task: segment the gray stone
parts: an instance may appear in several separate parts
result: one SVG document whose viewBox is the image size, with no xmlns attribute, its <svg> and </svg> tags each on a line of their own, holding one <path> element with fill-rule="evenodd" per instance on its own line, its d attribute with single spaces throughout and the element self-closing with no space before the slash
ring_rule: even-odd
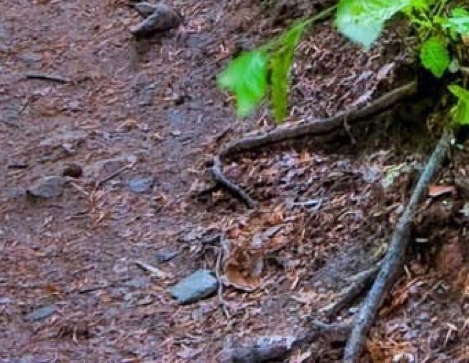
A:
<svg viewBox="0 0 469 363">
<path fill-rule="evenodd" d="M 58 197 L 62 195 L 67 182 L 66 178 L 58 176 L 49 176 L 43 178 L 37 183 L 26 190 L 27 196 L 37 198 L 48 199 Z"/>
<path fill-rule="evenodd" d="M 135 163 L 138 159 L 137 155 L 130 154 L 128 155 L 121 155 L 113 158 L 107 159 L 99 160 L 89 165 L 85 166 L 84 173 L 84 177 L 92 179 L 99 179 L 112 173 L 122 167 L 126 164 L 130 164 Z"/>
<path fill-rule="evenodd" d="M 0 20 L 0 39 L 2 39 L 6 38 L 6 32 L 3 24 Z"/>
<path fill-rule="evenodd" d="M 38 54 L 32 53 L 22 53 L 24 54 L 20 55 L 20 60 L 27 64 L 32 64 L 40 62 L 42 60 L 42 56 Z"/>
<path fill-rule="evenodd" d="M 156 9 L 158 5 L 148 2 L 139 2 L 131 6 L 138 12 L 141 17 L 146 18 L 152 14 Z"/>
<path fill-rule="evenodd" d="M 149 106 L 153 104 L 155 94 L 156 90 L 156 83 L 151 83 L 151 84 L 145 87 L 140 91 L 139 98 L 140 98 L 139 103 L 140 106 Z"/>
<path fill-rule="evenodd" d="M 159 4 L 155 4 L 155 8 L 153 12 L 144 20 L 140 23 L 130 28 L 130 32 L 136 37 L 142 37 L 151 35 L 158 32 L 162 32 L 167 31 L 171 29 L 177 28 L 182 21 L 181 17 L 178 13 L 168 6 L 162 3 L 157 3 Z"/>
<path fill-rule="evenodd" d="M 74 130 L 72 131 L 68 131 L 55 134 L 51 136 L 40 141 L 39 146 L 42 147 L 58 147 L 64 144 L 70 145 L 69 144 L 73 145 L 73 147 L 77 147 L 84 143 L 88 136 L 88 134 L 86 131 L 78 130 Z"/>
<path fill-rule="evenodd" d="M 176 299 L 179 304 L 189 304 L 208 297 L 215 293 L 218 287 L 218 282 L 210 270 L 198 270 L 175 285 L 168 290 L 172 297 Z"/>
<path fill-rule="evenodd" d="M 145 193 L 151 191 L 155 183 L 155 177 L 151 176 L 150 177 L 142 178 L 136 178 L 129 181 L 128 185 L 131 190 L 136 193 Z"/>
<path fill-rule="evenodd" d="M 36 309 L 24 316 L 24 320 L 30 322 L 38 321 L 43 320 L 51 316 L 55 313 L 57 309 L 55 305 L 49 305 Z"/>
<path fill-rule="evenodd" d="M 171 109 L 170 111 L 169 109 L 168 116 L 170 121 L 172 125 L 173 126 L 177 128 L 178 127 L 183 127 L 184 125 L 184 117 L 183 113 L 179 110 L 175 109 Z"/>
<path fill-rule="evenodd" d="M 6 305 L 11 303 L 13 301 L 10 298 L 6 297 L 0 297 L 0 305 Z"/>
</svg>

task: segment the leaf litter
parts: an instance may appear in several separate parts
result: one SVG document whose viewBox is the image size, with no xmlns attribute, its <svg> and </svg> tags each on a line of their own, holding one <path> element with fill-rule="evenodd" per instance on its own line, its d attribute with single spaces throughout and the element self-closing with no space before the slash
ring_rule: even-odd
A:
<svg viewBox="0 0 469 363">
<path fill-rule="evenodd" d="M 125 1 L 89 2 L 38 2 L 24 9 L 14 5 L 0 6 L 11 47 L 1 67 L 2 105 L 23 99 L 17 129 L 2 123 L 2 160 L 27 160 L 27 168 L 6 170 L 2 177 L 2 203 L 0 300 L 10 330 L 1 341 L 3 359 L 25 358 L 30 353 L 36 359 L 74 361 L 209 361 L 221 351 L 227 339 L 247 341 L 263 335 L 291 337 L 306 317 L 314 316 L 349 287 L 349 278 L 367 269 L 381 254 L 405 203 L 416 172 L 412 170 L 383 192 L 380 183 L 389 167 L 423 160 L 422 152 L 391 129 L 370 125 L 351 132 L 359 144 L 350 146 L 351 135 L 346 135 L 335 145 L 312 140 L 234 159 L 226 171 L 260 201 L 259 209 L 250 212 L 221 190 L 208 192 L 203 203 L 185 198 L 190 185 L 195 182 L 194 165 L 213 128 L 221 132 L 234 122 L 225 98 L 207 81 L 227 58 L 241 31 L 254 44 L 281 30 L 252 3 L 247 1 L 170 3 L 189 21 L 175 34 L 130 45 L 128 28 L 142 19 L 128 10 Z M 435 357 L 457 361 L 467 356 L 466 296 L 468 289 L 467 255 L 464 248 L 467 220 L 464 211 L 467 198 L 467 152 L 456 153 L 435 185 L 448 187 L 451 192 L 431 189 L 415 220 L 416 245 L 404 274 L 391 290 L 368 338 L 366 358 L 370 361 Z M 395 87 L 407 74 L 409 44 L 402 44 L 398 25 L 367 55 L 334 34 L 326 20 L 301 42 L 295 68 L 290 121 L 295 122 L 308 115 L 323 117 L 367 102 Z M 226 318 L 217 296 L 179 307 L 165 290 L 199 268 L 214 269 L 223 238 L 230 244 L 220 267 L 227 284 L 221 293 L 231 316 Z M 64 160 L 82 165 L 85 174 L 60 196 L 31 205 L 14 188 L 24 190 L 42 177 L 59 174 Z M 298 360 L 340 361 L 342 346 L 324 344 L 317 352 L 307 345 L 291 357 Z M 157 174 L 158 186 L 151 195 L 136 195 L 125 189 L 123 181 L 149 172 Z M 168 108 L 183 109 L 183 119 L 176 129 L 194 131 L 194 141 L 185 146 L 176 139 L 150 135 L 170 135 Z M 133 155 L 132 166 L 96 188 L 96 183 L 125 164 L 125 159 L 88 174 L 89 167 L 120 155 Z M 63 84 L 30 79 L 19 83 L 13 75 L 32 70 L 67 76 L 72 82 Z M 160 83 L 153 96 L 153 106 L 139 106 L 137 89 L 158 78 Z M 85 142 L 39 145 L 43 141 L 72 130 L 85 134 Z M 21 318 L 44 305 L 58 308 L 53 316 L 28 326 Z M 241 125 L 235 124 L 231 135 L 266 125 L 267 116 L 262 111 Z M 134 280 L 147 277 L 133 262 L 140 261 L 168 274 L 168 279 Z M 36 21 L 50 14 L 74 14 L 72 27 L 62 15 L 52 18 L 53 34 Z M 35 51 L 40 57 L 39 63 L 21 53 L 30 48 L 31 34 L 39 34 Z M 177 106 L 174 94 L 200 95 L 211 102 L 198 104 L 194 98 Z M 163 267 L 159 266 L 157 252 L 164 249 L 180 252 Z M 350 305 L 336 314 L 337 321 L 348 321 L 357 308 Z M 308 3 L 309 12 L 318 10 Z"/>
</svg>

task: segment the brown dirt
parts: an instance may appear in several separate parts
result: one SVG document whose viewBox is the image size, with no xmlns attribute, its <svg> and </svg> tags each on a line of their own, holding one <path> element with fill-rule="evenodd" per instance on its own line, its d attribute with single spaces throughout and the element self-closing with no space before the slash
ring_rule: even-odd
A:
<svg viewBox="0 0 469 363">
<path fill-rule="evenodd" d="M 427 126 L 421 123 L 413 100 L 393 113 L 400 117 L 385 130 L 379 120 L 360 130 L 351 130 L 359 142 L 353 145 L 348 133 L 334 145 L 303 144 L 242 156 L 224 169 L 262 203 L 252 212 L 220 189 L 198 192 L 211 184 L 204 178 L 206 155 L 222 142 L 215 137 L 231 126 L 223 140 L 269 123 L 268 113 L 264 108 L 244 123 L 236 123 L 231 102 L 215 87 L 215 76 L 240 46 L 251 46 L 279 31 L 284 26 L 272 21 L 272 14 L 249 1 L 166 1 L 185 16 L 186 25 L 159 37 L 135 41 L 127 30 L 140 19 L 122 0 L 16 1 L 0 2 L 0 218 L 0 362 L 210 362 L 230 340 L 248 340 L 259 335 L 293 334 L 307 315 L 322 317 L 318 310 L 331 302 L 349 283 L 347 279 L 366 268 L 380 256 L 412 187 L 413 175 L 404 174 L 387 192 L 380 185 L 389 168 L 398 164 L 424 161 L 431 144 Z M 455 187 L 454 192 L 428 199 L 416 221 L 414 247 L 404 275 L 392 290 L 369 337 L 364 361 L 387 362 L 400 353 L 412 353 L 419 362 L 460 362 L 469 361 L 466 296 L 469 284 L 466 246 L 468 221 L 462 212 L 469 190 L 467 179 L 468 152 L 456 151 L 452 162 L 441 174 L 440 183 Z M 294 76 L 290 122 L 311 116 L 320 117 L 361 105 L 411 78 L 412 58 L 402 36 L 404 28 L 397 23 L 368 54 L 336 34 L 328 20 L 309 32 L 300 46 Z M 226 318 L 216 296 L 187 306 L 178 306 L 165 289 L 199 268 L 215 269 L 218 248 L 202 244 L 206 231 L 224 234 L 234 248 L 225 265 L 258 288 L 250 293 L 227 287 L 223 292 L 231 318 Z M 66 168 L 69 175 L 84 174 L 66 185 L 63 195 L 45 200 L 34 200 L 25 191 L 46 176 L 62 174 Z M 294 354 L 295 362 L 339 362 L 342 346 L 325 346 L 307 358 L 308 348 Z M 156 182 L 151 192 L 139 194 L 129 189 L 131 179 L 154 176 Z M 65 83 L 25 78 L 27 72 L 55 73 L 72 81 Z M 168 278 L 151 277 L 134 263 L 140 260 L 164 270 Z M 31 321 L 28 314 L 52 305 L 56 308 L 48 317 Z M 333 319 L 346 322 L 357 309 L 353 306 Z M 158 255 L 178 252 L 169 262 L 159 264 Z M 263 263 L 262 276 L 254 276 L 251 264 Z M 310 200 L 312 208 L 292 204 Z M 262 232 L 279 227 L 271 236 Z M 122 171 L 106 181 L 117 169 Z"/>
</svg>

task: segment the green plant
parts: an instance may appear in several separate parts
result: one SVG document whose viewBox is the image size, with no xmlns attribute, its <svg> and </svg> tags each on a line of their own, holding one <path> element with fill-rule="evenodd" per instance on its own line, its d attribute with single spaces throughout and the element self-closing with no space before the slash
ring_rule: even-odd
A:
<svg viewBox="0 0 469 363">
<path fill-rule="evenodd" d="M 368 50 L 380 35 L 388 21 L 400 12 L 408 18 L 417 35 L 419 42 L 419 57 L 422 65 L 438 78 L 442 77 L 447 70 L 456 71 L 458 63 L 457 59 L 451 60 L 450 45 L 456 43 L 461 36 L 469 36 L 469 11 L 457 6 L 447 15 L 446 10 L 448 0 L 340 0 L 337 7 L 329 8 L 313 18 L 296 24 L 281 36 L 256 50 L 245 53 L 231 62 L 218 78 L 219 86 L 235 94 L 237 104 L 238 116 L 242 117 L 247 115 L 260 104 L 265 97 L 269 94 L 275 120 L 279 123 L 287 114 L 287 104 L 289 84 L 289 73 L 293 60 L 294 51 L 305 28 L 313 22 L 329 15 L 332 11 L 336 11 L 335 26 L 345 36 Z M 454 122 L 469 124 L 468 105 L 468 93 L 461 87 L 454 85 L 448 89 L 458 98 L 458 102 L 452 112 Z"/>
<path fill-rule="evenodd" d="M 407 16 L 415 30 L 420 42 L 419 56 L 422 66 L 429 70 L 435 77 L 440 78 L 453 64 L 458 64 L 457 60 L 452 61 L 449 49 L 450 44 L 458 41 L 460 36 L 467 36 L 469 32 L 469 12 L 465 9 L 457 7 L 452 10 L 449 15 L 445 15 L 444 10 L 448 0 L 400 0 L 396 1 L 376 0 L 341 0 L 337 11 L 336 24 L 340 32 L 353 41 L 357 42 L 367 49 L 379 36 L 384 28 L 385 22 L 400 12 Z M 452 94 L 457 97 L 457 103 L 451 110 L 452 126 L 469 124 L 469 92 L 458 85 L 450 85 L 449 89 Z"/>
<path fill-rule="evenodd" d="M 456 105 L 451 108 L 450 112 L 451 120 L 454 126 L 469 125 L 469 91 L 457 85 L 449 85 L 449 90 L 457 99 Z"/>
<path fill-rule="evenodd" d="M 288 107 L 287 103 L 289 88 L 289 73 L 293 60 L 294 52 L 306 27 L 315 21 L 328 16 L 336 7 L 327 9 L 310 19 L 298 22 L 277 38 L 253 51 L 243 53 L 237 58 L 230 62 L 228 66 L 218 77 L 218 86 L 234 94 L 237 104 L 237 116 L 242 117 L 246 116 L 258 106 L 266 96 L 269 96 L 273 112 L 274 118 L 278 123 L 286 117 Z"/>
<path fill-rule="evenodd" d="M 234 93 L 237 101 L 238 116 L 242 117 L 248 115 L 264 98 L 267 94 L 268 86 L 270 86 L 270 98 L 274 114 L 275 120 L 280 121 L 287 115 L 287 107 L 289 72 L 293 59 L 294 51 L 306 26 L 308 25 L 309 21 L 302 21 L 292 27 L 278 38 L 272 41 L 259 49 L 241 54 L 238 58 L 231 62 L 229 66 L 218 76 L 218 86 Z"/>
<path fill-rule="evenodd" d="M 454 8 L 449 16 L 443 14 L 447 0 L 399 0 L 395 1 L 377 0 L 341 0 L 337 11 L 336 24 L 340 32 L 350 39 L 360 44 L 365 48 L 369 48 L 374 41 L 379 37 L 387 21 L 395 15 L 401 13 L 408 17 L 419 38 L 420 44 L 420 60 L 423 66 L 433 73 L 439 79 L 449 67 L 451 63 L 450 53 L 447 45 L 462 35 L 469 34 L 469 12 L 461 7 Z"/>
</svg>

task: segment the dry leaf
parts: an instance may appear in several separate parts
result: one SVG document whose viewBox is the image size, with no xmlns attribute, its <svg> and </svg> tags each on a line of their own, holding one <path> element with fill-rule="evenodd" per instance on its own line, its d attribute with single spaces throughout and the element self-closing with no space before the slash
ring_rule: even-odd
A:
<svg viewBox="0 0 469 363">
<path fill-rule="evenodd" d="M 434 184 L 429 186 L 428 191 L 428 196 L 433 197 L 438 197 L 447 194 L 455 194 L 456 190 L 454 186 L 444 185 L 436 185 Z"/>
<path fill-rule="evenodd" d="M 263 258 L 259 251 L 249 251 L 240 246 L 236 246 L 230 251 L 229 255 L 224 263 L 223 270 L 223 274 L 222 278 L 225 285 L 231 286 L 244 291 L 253 291 L 261 286 L 261 275 L 263 268 Z"/>
</svg>

